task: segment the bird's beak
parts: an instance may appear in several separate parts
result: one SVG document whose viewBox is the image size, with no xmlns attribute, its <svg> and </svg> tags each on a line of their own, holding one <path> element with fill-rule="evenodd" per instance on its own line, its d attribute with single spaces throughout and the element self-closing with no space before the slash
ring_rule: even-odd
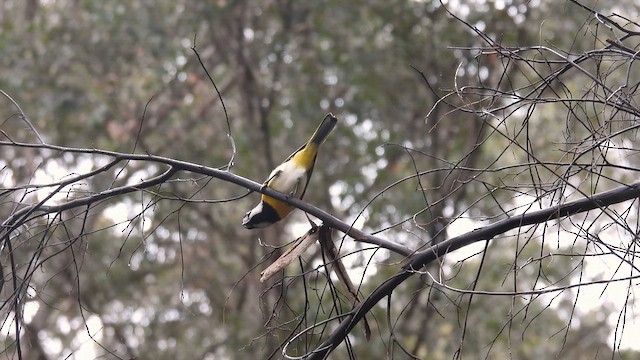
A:
<svg viewBox="0 0 640 360">
<path fill-rule="evenodd" d="M 242 221 L 242 226 L 244 226 L 246 228 L 251 228 L 253 227 L 249 225 L 251 218 L 250 216 L 251 212 L 247 212 L 244 217 Z"/>
</svg>

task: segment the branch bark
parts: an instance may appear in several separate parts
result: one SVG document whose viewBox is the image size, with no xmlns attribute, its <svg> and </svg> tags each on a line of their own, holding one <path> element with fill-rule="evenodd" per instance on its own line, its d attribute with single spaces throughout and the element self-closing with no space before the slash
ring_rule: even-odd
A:
<svg viewBox="0 0 640 360">
<path fill-rule="evenodd" d="M 636 182 L 578 200 L 508 218 L 495 223 L 449 239 L 414 254 L 398 273 L 388 279 L 380 285 L 358 306 L 347 316 L 342 321 L 326 341 L 317 347 L 315 351 L 308 354 L 307 359 L 312 360 L 325 358 L 343 341 L 349 333 L 373 306 L 381 300 L 392 293 L 394 289 L 426 265 L 450 252 L 479 241 L 488 241 L 498 235 L 503 234 L 510 230 L 524 226 L 543 223 L 549 221 L 597 209 L 603 210 L 604 207 L 640 197 L 640 182 Z"/>
</svg>

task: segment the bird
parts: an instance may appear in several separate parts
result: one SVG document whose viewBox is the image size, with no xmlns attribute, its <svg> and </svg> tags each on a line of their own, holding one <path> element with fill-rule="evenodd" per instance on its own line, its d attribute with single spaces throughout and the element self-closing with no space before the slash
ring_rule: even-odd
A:
<svg viewBox="0 0 640 360">
<path fill-rule="evenodd" d="M 305 193 L 311 177 L 320 145 L 324 142 L 337 123 L 337 118 L 329 112 L 324 118 L 313 134 L 310 139 L 272 171 L 265 182 L 265 186 L 298 199 L 302 199 Z M 248 229 L 263 228 L 273 224 L 283 219 L 293 211 L 295 207 L 263 194 L 259 203 L 243 217 L 242 226 Z"/>
</svg>

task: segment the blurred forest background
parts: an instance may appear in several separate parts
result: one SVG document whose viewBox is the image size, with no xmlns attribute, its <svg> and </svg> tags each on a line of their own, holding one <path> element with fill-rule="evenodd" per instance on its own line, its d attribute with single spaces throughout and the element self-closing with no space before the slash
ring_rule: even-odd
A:
<svg viewBox="0 0 640 360">
<path fill-rule="evenodd" d="M 328 111 L 341 120 L 322 149 L 305 200 L 370 233 L 417 250 L 504 218 L 604 191 L 638 179 L 637 100 L 639 34 L 637 1 L 452 0 L 448 1 L 229 1 L 203 0 L 109 1 L 87 0 L 0 0 L 0 87 L 18 103 L 48 145 L 155 155 L 221 168 L 235 155 L 231 172 L 261 182 L 275 166 L 306 140 Z M 300 210 L 279 225 L 253 232 L 239 226 L 243 215 L 257 202 L 258 194 L 227 202 L 247 190 L 209 176 L 181 172 L 162 184 L 63 211 L 36 213 L 3 235 L 1 352 L 4 359 L 250 359 L 301 356 L 317 347 L 351 306 L 323 262 L 321 251 L 314 247 L 277 278 L 261 284 L 260 274 L 308 225 Z M 639 357 L 634 302 L 636 237 L 640 229 L 637 200 L 570 218 L 519 229 L 449 254 L 406 281 L 367 315 L 373 334 L 367 343 L 359 326 L 330 358 L 515 359 L 631 359 Z M 148 179 L 163 171 L 161 164 L 143 161 L 124 162 L 59 188 L 57 182 L 101 168 L 112 159 L 104 155 L 19 146 L 11 142 L 39 143 L 8 97 L 0 97 L 2 120 L 0 220 L 4 221 L 27 204 L 56 205 Z M 364 297 L 402 267 L 404 257 L 335 235 L 346 265 Z M 224 98 L 237 151 L 234 155 L 221 102 L 192 49 L 195 34 L 197 50 Z M 306 328 L 327 319 L 335 319 L 307 332 Z"/>
</svg>

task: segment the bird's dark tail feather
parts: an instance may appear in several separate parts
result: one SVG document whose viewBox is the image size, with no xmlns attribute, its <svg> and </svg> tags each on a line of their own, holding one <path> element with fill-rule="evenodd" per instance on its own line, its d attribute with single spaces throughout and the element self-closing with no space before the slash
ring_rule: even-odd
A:
<svg viewBox="0 0 640 360">
<path fill-rule="evenodd" d="M 326 138 L 333 129 L 337 123 L 337 119 L 333 114 L 329 113 L 325 117 L 314 133 L 308 143 L 313 143 L 319 145 L 323 143 Z"/>
</svg>

